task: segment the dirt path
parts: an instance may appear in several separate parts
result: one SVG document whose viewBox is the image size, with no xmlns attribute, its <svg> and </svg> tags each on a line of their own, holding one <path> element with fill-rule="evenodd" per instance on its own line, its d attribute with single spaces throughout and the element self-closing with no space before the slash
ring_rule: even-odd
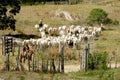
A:
<svg viewBox="0 0 120 80">
<path fill-rule="evenodd" d="M 64 68 L 65 72 L 65 73 L 72 72 L 76 72 L 80 70 L 80 65 L 65 65 L 65 70 Z"/>
<path fill-rule="evenodd" d="M 64 71 L 65 69 L 64 73 L 65 71 L 65 73 L 74 72 L 80 71 L 80 65 L 65 65 Z M 24 67 L 27 71 L 28 69 L 28 67 L 26 63 L 24 66 Z M 115 68 L 115 64 L 111 64 L 111 68 Z M 117 68 L 120 67 L 120 64 L 117 64 Z M 109 65 L 108 66 L 109 68 Z"/>
<path fill-rule="evenodd" d="M 65 68 L 65 73 L 71 72 L 75 72 L 80 71 L 80 65 L 66 65 Z M 111 64 L 111 68 L 115 68 L 115 64 Z M 118 65 L 117 63 L 117 68 L 120 67 L 120 62 Z M 109 68 L 109 65 L 108 66 Z"/>
</svg>

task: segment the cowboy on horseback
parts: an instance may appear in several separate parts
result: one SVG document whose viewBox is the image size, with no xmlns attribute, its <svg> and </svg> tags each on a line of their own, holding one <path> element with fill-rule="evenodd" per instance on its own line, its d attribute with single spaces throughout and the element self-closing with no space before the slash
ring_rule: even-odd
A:
<svg viewBox="0 0 120 80">
<path fill-rule="evenodd" d="M 39 28 L 41 28 L 43 26 L 42 19 L 40 19 L 39 24 Z"/>
<path fill-rule="evenodd" d="M 23 51 L 20 55 L 20 62 L 22 62 L 22 58 L 24 63 L 26 59 L 32 60 L 32 56 L 34 53 L 34 51 L 32 49 L 31 51 L 28 45 L 28 43 L 24 43 L 23 46 Z"/>
</svg>

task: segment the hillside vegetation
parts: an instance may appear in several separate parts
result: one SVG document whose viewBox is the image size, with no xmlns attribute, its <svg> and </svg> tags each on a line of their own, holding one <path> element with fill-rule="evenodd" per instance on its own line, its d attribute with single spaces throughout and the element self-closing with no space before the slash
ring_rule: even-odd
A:
<svg viewBox="0 0 120 80">
<path fill-rule="evenodd" d="M 7 30 L 3 31 L 0 31 L 0 35 L 11 34 L 15 35 L 17 34 L 21 34 L 23 33 L 27 35 L 39 35 L 39 32 L 35 30 L 34 25 L 38 23 L 40 19 L 43 19 L 43 23 L 48 24 L 48 25 L 53 27 L 57 27 L 61 25 L 68 25 L 66 26 L 73 25 L 85 25 L 86 23 L 86 19 L 88 16 L 90 11 L 95 8 L 101 8 L 107 12 L 108 13 L 108 17 L 114 20 L 116 19 L 117 20 L 120 22 L 120 6 L 117 4 L 120 4 L 120 1 L 118 1 L 107 3 L 109 5 L 104 5 L 105 2 L 102 0 L 104 2 L 99 2 L 95 4 L 84 4 L 70 5 L 64 4 L 66 5 L 47 5 L 49 4 L 41 5 L 31 5 L 33 6 L 25 5 L 21 6 L 21 10 L 20 13 L 15 16 L 16 21 L 17 19 L 16 26 L 16 31 Z M 66 80 L 64 79 L 71 80 L 118 80 L 120 79 L 119 74 L 120 69 L 111 69 L 113 70 L 100 71 L 102 70 L 95 71 L 97 70 L 93 71 L 83 72 L 83 71 L 61 74 L 48 74 L 29 72 L 8 72 L 0 71 L 0 80 L 2 77 L 8 80 L 48 80 L 46 79 L 53 80 Z M 105 26 L 105 30 L 101 33 L 100 37 L 91 43 L 91 52 L 108 52 L 111 56 L 113 51 L 115 51 L 117 54 L 117 61 L 120 62 L 120 25 L 103 25 Z M 61 10 L 69 12 L 72 16 L 78 17 L 79 18 L 72 21 L 66 20 L 64 16 L 56 17 L 54 13 L 58 10 Z M 2 57 L 0 61 L 1 62 L 0 64 L 2 64 Z M 109 4 L 111 3 L 115 5 L 113 5 Z M 97 26 L 99 25 L 94 25 Z M 17 76 L 14 76 L 15 75 Z"/>
<path fill-rule="evenodd" d="M 20 33 L 18 32 L 29 34 L 33 34 L 38 35 L 39 33 L 35 30 L 34 25 L 38 23 L 41 18 L 43 19 L 43 23 L 49 24 L 50 26 L 54 26 L 56 27 L 60 25 L 84 25 L 85 22 L 87 17 L 88 16 L 90 11 L 94 8 L 101 8 L 107 12 L 108 13 L 108 17 L 114 20 L 116 19 L 116 20 L 120 21 L 120 7 L 109 6 L 95 5 L 84 5 L 86 4 L 82 5 L 78 4 L 79 5 L 42 5 L 26 6 L 22 6 L 20 14 L 19 13 L 16 17 L 17 21 L 16 27 L 17 25 L 17 32 Z M 100 51 L 101 49 L 105 51 L 106 50 L 112 50 L 117 49 L 115 48 L 120 46 L 118 45 L 120 37 L 118 36 L 120 33 L 119 34 L 120 28 L 120 27 L 118 24 L 117 26 L 111 25 L 105 25 L 106 29 L 106 30 L 102 32 L 101 37 L 100 36 L 97 42 L 96 40 L 94 44 L 96 44 L 96 48 L 99 48 Z M 57 18 L 59 17 L 54 17 L 54 14 L 50 14 L 53 13 L 57 10 L 59 9 L 64 10 L 79 17 L 79 20 L 67 21 L 69 20 L 67 20 L 63 17 Z M 111 49 L 108 48 L 113 48 Z"/>
</svg>

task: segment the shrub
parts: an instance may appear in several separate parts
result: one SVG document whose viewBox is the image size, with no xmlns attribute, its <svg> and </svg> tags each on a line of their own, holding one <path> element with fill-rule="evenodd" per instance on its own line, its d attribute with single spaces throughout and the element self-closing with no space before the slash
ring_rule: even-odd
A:
<svg viewBox="0 0 120 80">
<path fill-rule="evenodd" d="M 98 8 L 94 8 L 96 9 L 91 10 L 88 17 L 87 18 L 87 24 L 92 25 L 96 23 L 100 25 L 101 23 L 105 24 L 109 24 L 118 25 L 119 23 L 119 21 L 117 20 L 113 20 L 109 18 L 108 17 L 108 13 L 104 11 L 105 10 Z"/>
<path fill-rule="evenodd" d="M 111 20 L 113 19 L 107 18 L 104 20 L 104 24 L 112 24 L 113 21 Z"/>
<path fill-rule="evenodd" d="M 88 57 L 88 69 L 93 69 L 91 70 L 96 69 L 107 69 L 107 61 L 106 63 L 107 57 L 107 53 L 105 52 L 103 53 L 96 53 L 92 55 L 90 54 Z"/>
<path fill-rule="evenodd" d="M 107 18 L 108 14 L 108 12 L 107 14 L 104 10 L 99 8 L 94 8 L 96 9 L 91 10 L 90 14 L 87 19 L 88 21 L 88 23 L 99 23 L 97 24 L 103 23 L 106 18 Z"/>
</svg>

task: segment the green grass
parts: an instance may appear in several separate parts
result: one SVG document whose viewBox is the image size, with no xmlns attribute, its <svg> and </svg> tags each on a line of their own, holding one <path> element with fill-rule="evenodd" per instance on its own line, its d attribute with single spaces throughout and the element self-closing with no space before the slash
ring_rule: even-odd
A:
<svg viewBox="0 0 120 80">
<path fill-rule="evenodd" d="M 98 49 L 98 52 L 105 52 L 105 50 L 108 54 L 112 54 L 113 51 L 115 51 L 117 55 L 118 59 L 118 61 L 120 61 L 119 56 L 120 58 L 120 48 L 119 50 L 120 46 L 119 43 L 120 45 L 120 38 L 119 34 L 120 36 L 119 30 L 120 32 L 120 26 L 111 26 L 113 27 L 109 26 L 106 26 L 106 30 L 102 32 L 101 36 L 99 37 L 97 41 L 94 41 L 94 43 L 92 45 L 94 49 L 92 50 L 95 51 L 93 50 L 97 51 Z"/>
<path fill-rule="evenodd" d="M 65 79 L 70 80 L 119 80 L 120 78 L 119 74 L 120 75 L 119 71 L 120 73 L 120 68 L 117 69 L 105 70 L 96 70 L 90 71 L 90 70 L 86 72 L 84 71 L 75 72 L 67 73 L 57 73 L 53 74 L 49 73 L 44 73 L 28 72 L 18 72 L 14 71 L 8 72 L 4 71 L 0 71 L 0 78 L 3 77 L 8 80 L 67 80 Z"/>
</svg>

